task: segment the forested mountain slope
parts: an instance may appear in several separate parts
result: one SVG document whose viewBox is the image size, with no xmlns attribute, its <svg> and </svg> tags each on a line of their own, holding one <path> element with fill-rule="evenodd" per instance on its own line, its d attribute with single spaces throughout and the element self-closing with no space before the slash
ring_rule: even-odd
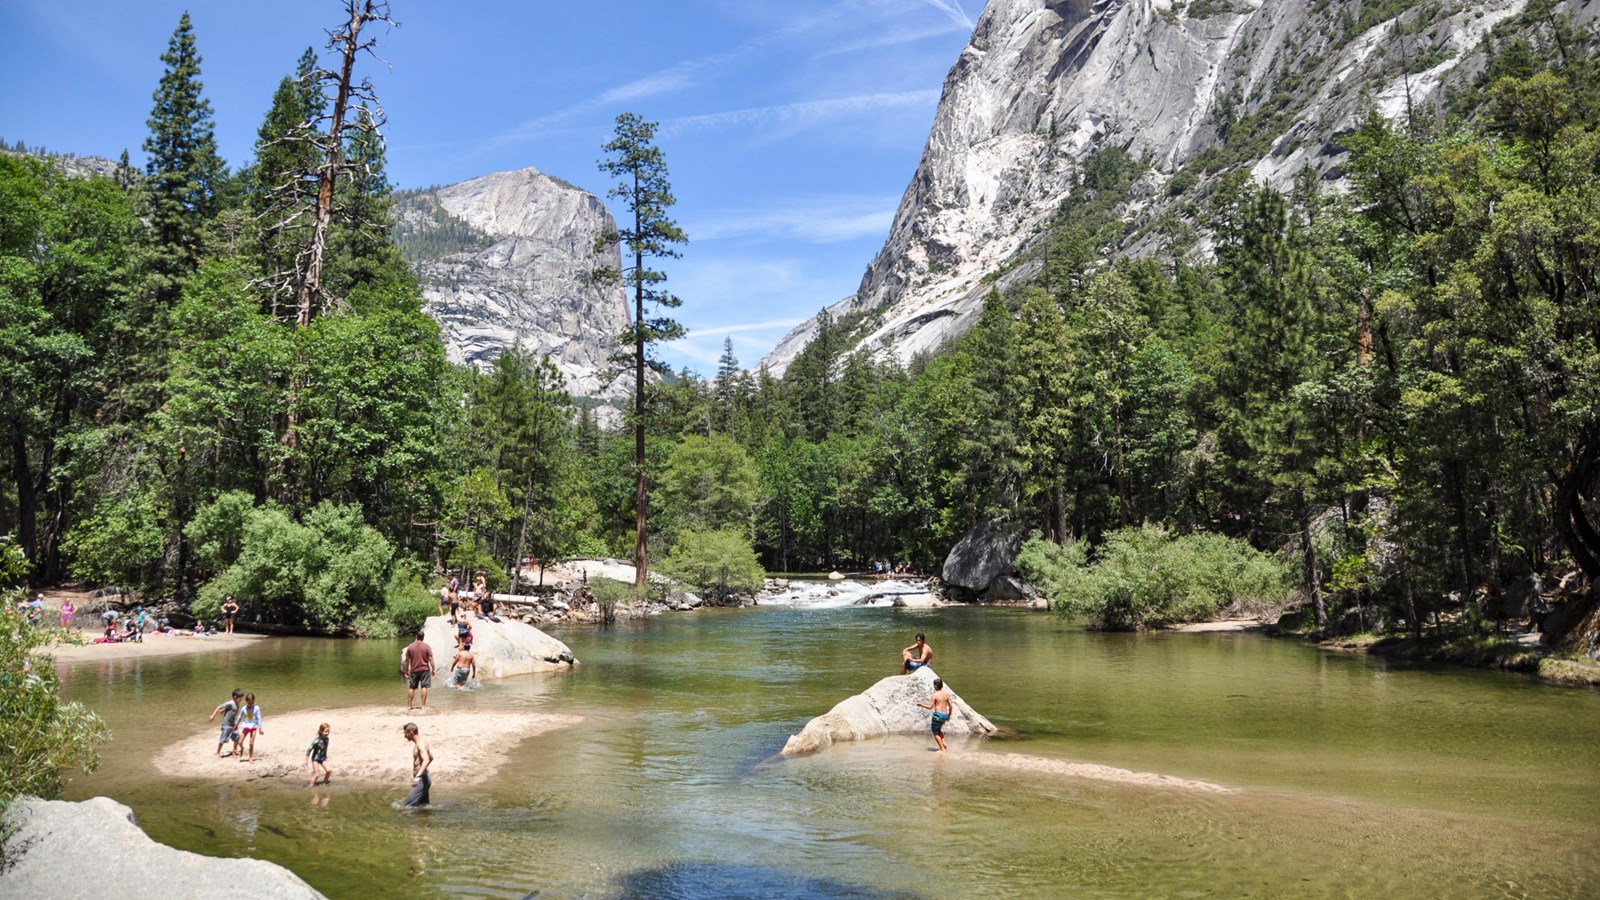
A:
<svg viewBox="0 0 1600 900">
<path fill-rule="evenodd" d="M 886 243 L 869 267 L 857 292 L 829 309 L 863 347 L 888 349 L 902 362 L 937 348 L 975 323 L 989 285 L 1023 283 L 1039 274 L 1043 246 L 1070 191 L 1094 173 L 1085 170 L 1098 152 L 1120 149 L 1141 166 L 1132 184 L 1119 187 L 1117 217 L 1134 224 L 1099 254 L 1152 252 L 1151 231 L 1193 225 L 1193 202 L 1216 176 L 1241 166 L 1282 191 L 1305 169 L 1335 180 L 1347 154 L 1340 140 L 1374 107 L 1391 120 L 1439 118 L 1447 97 L 1481 75 L 1493 43 L 1492 30 L 1525 10 L 1526 0 L 1256 0 L 1099 0 L 990 0 L 969 44 L 950 70 L 922 159 L 902 199 Z M 816 332 L 815 318 L 792 331 L 764 361 L 779 376 Z M 1595 13 L 1586 2 L 1545 3 L 1539 12 L 1590 22 Z"/>
</svg>

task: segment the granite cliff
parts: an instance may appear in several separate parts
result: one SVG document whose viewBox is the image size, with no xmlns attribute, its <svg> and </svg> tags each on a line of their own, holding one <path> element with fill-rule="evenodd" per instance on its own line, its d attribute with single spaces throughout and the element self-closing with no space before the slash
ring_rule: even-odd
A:
<svg viewBox="0 0 1600 900">
<path fill-rule="evenodd" d="M 1191 0 L 989 0 L 968 45 L 947 74 L 941 101 L 918 168 L 900 203 L 887 240 L 854 294 L 829 308 L 862 347 L 905 360 L 936 348 L 974 323 L 987 290 L 1033 277 L 1039 266 L 1026 252 L 1043 237 L 1060 204 L 1082 177 L 1085 162 L 1105 148 L 1118 148 L 1147 166 L 1120 211 L 1131 224 L 1182 211 L 1185 191 L 1233 168 L 1248 167 L 1257 178 L 1284 189 L 1304 169 L 1336 181 L 1345 153 L 1338 140 L 1374 107 L 1390 118 L 1436 115 L 1450 89 L 1469 83 L 1485 67 L 1492 30 L 1522 12 L 1527 0 Z M 789 333 L 763 362 L 779 375 L 817 330 L 815 318 Z M 1585 24 L 1596 16 L 1581 0 L 1564 0 L 1555 6 Z M 1104 248 L 1104 254 L 1151 252 L 1135 227 L 1126 246 Z"/>
<path fill-rule="evenodd" d="M 484 365 L 516 341 L 537 354 L 548 354 L 566 378 L 568 391 L 577 396 L 608 398 L 625 394 L 625 387 L 606 376 L 615 337 L 628 327 L 628 307 L 620 284 L 596 285 L 590 277 L 596 269 L 619 266 L 616 246 L 597 247 L 597 241 L 615 229 L 612 218 L 599 198 L 559 179 L 530 168 L 493 174 L 452 185 L 396 193 L 394 236 L 421 280 L 425 307 L 441 324 L 451 360 Z"/>
</svg>

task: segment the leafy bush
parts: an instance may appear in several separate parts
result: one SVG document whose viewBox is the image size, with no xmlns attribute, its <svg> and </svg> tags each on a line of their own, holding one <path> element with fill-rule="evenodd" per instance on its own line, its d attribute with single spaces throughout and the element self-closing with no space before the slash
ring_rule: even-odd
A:
<svg viewBox="0 0 1600 900">
<path fill-rule="evenodd" d="M 0 614 L 0 810 L 14 798 L 24 794 L 51 798 L 59 795 L 67 770 L 76 767 L 89 774 L 98 766 L 98 746 L 111 737 L 105 722 L 80 704 L 62 702 L 55 668 L 48 656 L 34 654 L 47 640 L 47 631 L 27 626 L 24 619 L 15 613 L 16 593 L 0 593 L 4 609 Z M 9 557 L 14 547 L 0 545 L 0 556 Z M 9 562 L 0 558 L 0 581 Z"/>
<path fill-rule="evenodd" d="M 737 526 L 713 530 L 689 529 L 682 532 L 671 552 L 661 566 L 663 572 L 696 588 L 706 600 L 715 603 L 726 603 L 739 596 L 753 593 L 760 588 L 766 575 L 747 536 Z"/>
<path fill-rule="evenodd" d="M 1148 526 L 1112 532 L 1090 563 L 1082 543 L 1057 547 L 1036 537 L 1030 540 L 1019 555 L 1017 566 L 1027 577 L 1046 588 L 1057 610 L 1068 615 L 1086 615 L 1107 629 L 1128 630 L 1209 619 L 1228 604 L 1281 600 L 1289 590 L 1289 574 L 1284 563 L 1240 540 L 1204 533 L 1175 536 L 1158 527 Z"/>
<path fill-rule="evenodd" d="M 223 596 L 230 594 L 268 620 L 317 627 L 343 626 L 360 620 L 364 629 L 382 631 L 379 620 L 398 616 L 410 621 L 427 590 L 396 556 L 393 547 L 380 533 L 363 522 L 360 506 L 322 503 L 298 523 L 276 505 L 242 507 L 235 495 L 225 495 L 198 513 L 185 531 L 203 559 L 219 574 L 202 588 L 193 610 L 200 616 L 214 615 Z"/>
<path fill-rule="evenodd" d="M 615 622 L 617 606 L 637 595 L 633 586 L 624 582 L 604 577 L 595 577 L 588 580 L 589 591 L 594 597 L 599 608 L 601 625 L 608 626 Z"/>
</svg>

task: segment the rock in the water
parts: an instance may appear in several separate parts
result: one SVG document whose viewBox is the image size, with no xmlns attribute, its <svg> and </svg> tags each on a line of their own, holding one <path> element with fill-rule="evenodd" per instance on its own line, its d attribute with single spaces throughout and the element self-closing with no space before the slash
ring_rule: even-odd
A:
<svg viewBox="0 0 1600 900">
<path fill-rule="evenodd" d="M 832 581 L 840 581 L 845 579 L 845 577 L 840 571 L 831 571 L 827 577 Z"/>
<path fill-rule="evenodd" d="M 155 843 L 138 827 L 129 808 L 108 798 L 99 797 L 75 803 L 27 798 L 18 799 L 7 813 L 6 868 L 0 872 L 0 896 L 50 898 L 172 898 L 176 897 L 317 898 L 324 896 L 284 867 L 266 861 L 246 858 L 213 858 Z"/>
<path fill-rule="evenodd" d="M 567 646 L 531 625 L 505 617 L 498 623 L 479 617 L 469 615 L 467 620 L 472 630 L 473 640 L 472 648 L 479 677 L 483 679 L 495 679 L 536 672 L 556 670 L 570 664 L 573 655 Z M 441 672 L 447 671 L 454 653 L 456 628 L 447 617 L 435 616 L 428 619 L 425 626 L 425 641 L 432 647 L 436 662 Z"/>
<path fill-rule="evenodd" d="M 1000 575 L 993 580 L 983 592 L 982 599 L 986 601 L 998 602 L 1031 601 L 1038 594 L 1027 581 L 1016 575 Z"/>
<path fill-rule="evenodd" d="M 827 713 L 811 720 L 800 733 L 789 738 L 781 753 L 787 756 L 807 755 L 824 749 L 836 742 L 862 740 L 894 734 L 928 733 L 931 712 L 915 704 L 928 702 L 933 690 L 932 682 L 937 677 L 931 667 L 924 667 L 909 675 L 886 677 L 861 694 L 847 698 Z M 946 684 L 952 699 L 952 717 L 943 730 L 946 735 L 989 735 L 996 730 L 994 725 L 975 711 Z"/>
<path fill-rule="evenodd" d="M 946 587 L 975 595 L 983 593 L 997 577 L 1010 574 L 1021 544 L 1021 536 L 1008 525 L 993 521 L 984 521 L 975 526 L 951 550 L 942 567 L 941 580 Z"/>
<path fill-rule="evenodd" d="M 906 608 L 934 608 L 946 605 L 937 595 L 927 592 L 893 595 L 892 606 Z"/>
</svg>

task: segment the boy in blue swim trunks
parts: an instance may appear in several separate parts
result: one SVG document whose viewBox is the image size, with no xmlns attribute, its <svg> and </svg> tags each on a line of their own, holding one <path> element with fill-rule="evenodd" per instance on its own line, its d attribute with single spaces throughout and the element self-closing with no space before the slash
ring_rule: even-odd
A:
<svg viewBox="0 0 1600 900">
<path fill-rule="evenodd" d="M 942 679 L 936 678 L 933 682 L 934 691 L 928 703 L 917 703 L 919 707 L 932 710 L 930 729 L 938 746 L 938 752 L 946 752 L 947 746 L 942 729 L 951 717 L 952 707 L 950 693 L 944 690 Z"/>
<path fill-rule="evenodd" d="M 902 650 L 903 665 L 901 674 L 907 674 L 931 663 L 933 652 L 930 646 L 926 643 L 924 634 L 917 633 L 913 644 Z"/>
</svg>

